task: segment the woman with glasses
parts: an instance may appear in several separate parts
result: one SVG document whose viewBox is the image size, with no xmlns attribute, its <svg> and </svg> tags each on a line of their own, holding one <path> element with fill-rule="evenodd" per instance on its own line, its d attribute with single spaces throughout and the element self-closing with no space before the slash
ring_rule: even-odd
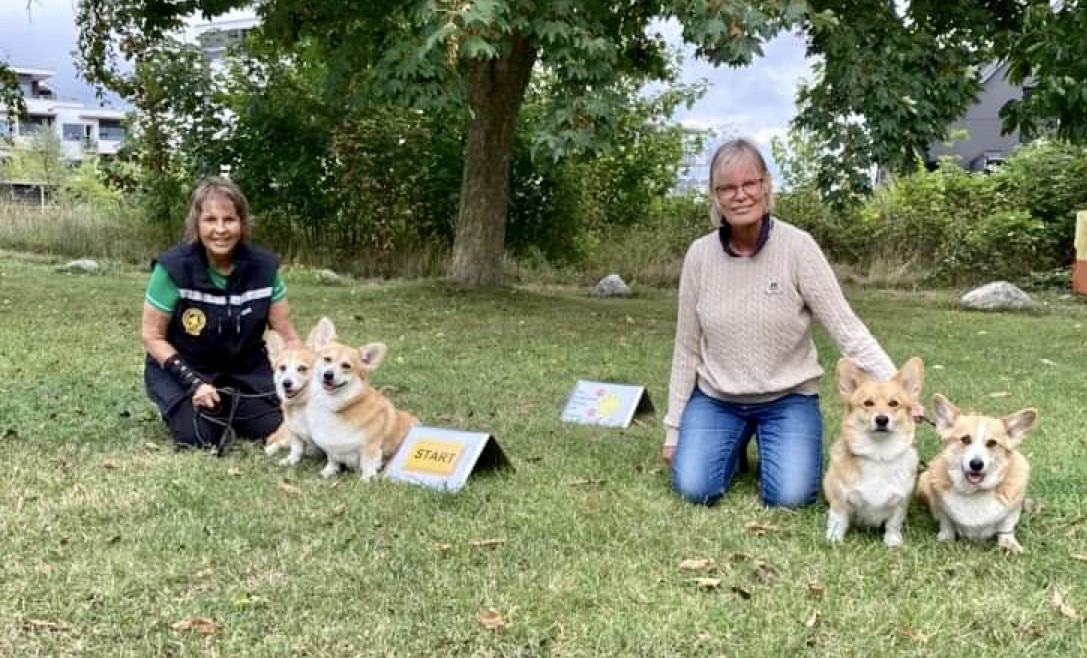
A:
<svg viewBox="0 0 1087 658">
<path fill-rule="evenodd" d="M 682 268 L 663 458 L 673 466 L 673 488 L 681 497 L 698 504 L 712 504 L 727 492 L 751 437 L 757 437 L 760 498 L 769 506 L 797 507 L 816 501 L 822 464 L 822 422 L 817 393 L 822 374 L 811 332 L 813 320 L 824 326 L 842 352 L 875 377 L 888 378 L 896 372 L 894 364 L 850 307 L 823 252 L 808 233 L 773 216 L 773 184 L 763 156 L 752 142 L 737 138 L 718 147 L 710 165 L 710 216 L 716 230 L 692 242 Z"/>
</svg>

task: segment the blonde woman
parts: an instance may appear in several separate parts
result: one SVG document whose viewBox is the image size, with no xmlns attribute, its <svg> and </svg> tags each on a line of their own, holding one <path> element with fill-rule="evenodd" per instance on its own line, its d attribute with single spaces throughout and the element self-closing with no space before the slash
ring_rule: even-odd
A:
<svg viewBox="0 0 1087 658">
<path fill-rule="evenodd" d="M 269 327 L 280 333 L 291 346 L 300 343 L 290 321 L 285 285 L 279 273 L 278 258 L 249 242 L 251 226 L 247 201 L 239 188 L 228 179 L 213 177 L 200 182 L 192 194 L 183 243 L 158 255 L 145 293 L 141 334 L 146 353 L 145 384 L 149 396 L 156 404 L 178 447 L 220 447 L 230 431 L 255 439 L 265 439 L 283 422 L 262 335 Z"/>
<path fill-rule="evenodd" d="M 763 156 L 752 142 L 737 138 L 718 147 L 710 163 L 710 217 L 718 228 L 695 241 L 688 250 L 682 269 L 663 458 L 672 464 L 674 490 L 685 499 L 698 504 L 712 504 L 727 492 L 749 438 L 757 437 L 760 498 L 769 506 L 797 507 L 816 501 L 822 468 L 822 420 L 817 393 L 822 374 L 811 332 L 813 321 L 824 326 L 842 351 L 875 377 L 888 378 L 897 371 L 891 360 L 849 306 L 823 252 L 808 233 L 773 216 L 773 182 Z"/>
</svg>

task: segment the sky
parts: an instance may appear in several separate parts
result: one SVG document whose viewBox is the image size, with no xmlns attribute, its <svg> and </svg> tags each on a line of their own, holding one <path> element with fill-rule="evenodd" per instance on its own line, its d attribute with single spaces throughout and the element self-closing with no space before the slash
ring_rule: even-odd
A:
<svg viewBox="0 0 1087 658">
<path fill-rule="evenodd" d="M 714 129 L 724 137 L 743 136 L 754 139 L 762 148 L 776 171 L 769 148 L 771 136 L 785 132 L 796 110 L 794 101 L 797 83 L 810 75 L 810 65 L 805 61 L 803 41 L 795 35 L 785 34 L 768 43 L 762 58 L 742 69 L 718 68 L 695 58 L 691 50 L 687 49 L 682 76 L 683 83 L 706 79 L 709 83 L 708 91 L 693 108 L 680 110 L 673 118 L 690 127 Z M 60 98 L 77 100 L 92 105 L 99 104 L 93 89 L 77 77 L 72 53 L 76 47 L 76 0 L 29 0 L 15 0 L 0 0 L 0 60 L 14 66 L 52 70 L 56 73 L 50 84 Z M 658 26 L 659 31 L 670 41 L 678 43 L 678 25 L 665 23 Z"/>
</svg>

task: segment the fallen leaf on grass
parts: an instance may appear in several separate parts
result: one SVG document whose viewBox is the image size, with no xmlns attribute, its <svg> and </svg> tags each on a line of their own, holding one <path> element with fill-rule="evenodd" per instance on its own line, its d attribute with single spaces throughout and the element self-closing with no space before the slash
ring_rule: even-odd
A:
<svg viewBox="0 0 1087 658">
<path fill-rule="evenodd" d="M 825 592 L 825 587 L 822 585 L 814 581 L 808 582 L 808 591 L 811 596 L 817 598 L 822 597 Z"/>
<path fill-rule="evenodd" d="M 210 618 L 196 615 L 191 615 L 174 623 L 171 627 L 178 632 L 191 631 L 206 635 L 212 635 L 218 632 L 219 628 L 219 624 Z"/>
<path fill-rule="evenodd" d="M 756 578 L 763 584 L 770 584 L 779 579 L 780 575 L 776 568 L 772 565 L 762 560 L 756 560 L 753 565 L 753 571 Z"/>
<path fill-rule="evenodd" d="M 807 628 L 814 628 L 817 623 L 819 619 L 819 615 L 818 611 L 813 611 L 807 619 L 802 624 Z"/>
<path fill-rule="evenodd" d="M 1081 562 L 1087 563 L 1087 554 L 1071 554 L 1070 556 L 1073 560 Z"/>
<path fill-rule="evenodd" d="M 1077 620 L 1081 617 L 1076 610 L 1064 600 L 1063 594 L 1059 590 L 1054 589 L 1051 595 L 1050 602 L 1053 608 L 1062 615 L 1070 619 Z"/>
<path fill-rule="evenodd" d="M 231 467 L 227 470 L 227 474 L 231 476 L 240 476 L 242 473 L 241 469 L 237 467 Z"/>
<path fill-rule="evenodd" d="M 107 459 L 102 462 L 102 467 L 109 470 L 113 470 L 118 468 L 118 464 L 115 460 L 111 459 Z"/>
<path fill-rule="evenodd" d="M 153 442 L 148 441 L 143 444 L 143 447 L 148 450 L 159 450 L 160 446 Z"/>
<path fill-rule="evenodd" d="M 453 548 L 452 544 L 438 542 L 433 542 L 432 546 L 433 549 L 439 552 L 445 552 L 449 551 Z"/>
<path fill-rule="evenodd" d="M 568 486 L 574 486 L 597 485 L 603 484 L 607 481 L 603 479 L 591 478 L 581 479 L 573 480 L 567 483 Z"/>
<path fill-rule="evenodd" d="M 497 630 L 506 626 L 507 622 L 495 608 L 488 608 L 479 612 L 478 617 L 483 626 L 489 630 Z"/>
<path fill-rule="evenodd" d="M 746 524 L 745 528 L 754 535 L 759 537 L 763 536 L 769 532 L 777 531 L 779 527 L 767 522 L 753 521 Z"/>
<path fill-rule="evenodd" d="M 1042 362 L 1040 363 L 1042 363 L 1049 366 L 1055 366 L 1059 365 L 1055 362 L 1047 358 L 1043 358 L 1039 360 Z"/>
<path fill-rule="evenodd" d="M 927 642 L 927 636 L 916 628 L 909 624 L 903 624 L 896 629 L 900 634 L 916 642 L 923 643 Z"/>
<path fill-rule="evenodd" d="M 347 511 L 347 505 L 342 503 L 335 506 L 331 511 L 331 515 L 335 517 L 341 517 L 345 515 Z"/>
<path fill-rule="evenodd" d="M 42 619 L 28 618 L 23 620 L 23 626 L 29 629 L 55 631 L 66 631 L 71 628 L 67 623 Z"/>
<path fill-rule="evenodd" d="M 989 393 L 989 398 L 1002 398 L 1007 397 L 1011 395 L 1011 393 L 1007 391 L 996 391 Z"/>
<path fill-rule="evenodd" d="M 472 547 L 491 548 L 500 546 L 506 543 L 506 539 L 494 538 L 492 539 L 481 539 L 471 540 L 467 543 Z"/>
<path fill-rule="evenodd" d="M 689 579 L 688 581 L 696 585 L 697 588 L 710 590 L 718 588 L 721 583 L 721 579 L 717 578 L 703 577 Z"/>
<path fill-rule="evenodd" d="M 276 485 L 278 490 L 283 493 L 290 496 L 294 496 L 302 494 L 302 489 L 285 481 L 281 481 Z"/>
<path fill-rule="evenodd" d="M 689 570 L 694 571 L 707 570 L 715 568 L 716 564 L 714 560 L 710 558 L 689 558 L 681 561 L 678 566 L 682 570 Z"/>
<path fill-rule="evenodd" d="M 749 600 L 752 595 L 750 590 L 746 587 L 737 585 L 732 585 L 729 590 L 738 595 L 741 599 L 745 600 Z"/>
</svg>

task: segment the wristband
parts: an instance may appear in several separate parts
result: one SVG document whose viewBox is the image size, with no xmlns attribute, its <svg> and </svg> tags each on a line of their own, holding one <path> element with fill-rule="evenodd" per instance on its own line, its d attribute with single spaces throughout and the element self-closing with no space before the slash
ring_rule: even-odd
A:
<svg viewBox="0 0 1087 658">
<path fill-rule="evenodd" d="M 191 395 L 201 384 L 205 383 L 198 374 L 191 369 L 181 358 L 178 354 L 175 353 L 163 363 L 163 368 L 172 375 L 177 382 Z"/>
</svg>

